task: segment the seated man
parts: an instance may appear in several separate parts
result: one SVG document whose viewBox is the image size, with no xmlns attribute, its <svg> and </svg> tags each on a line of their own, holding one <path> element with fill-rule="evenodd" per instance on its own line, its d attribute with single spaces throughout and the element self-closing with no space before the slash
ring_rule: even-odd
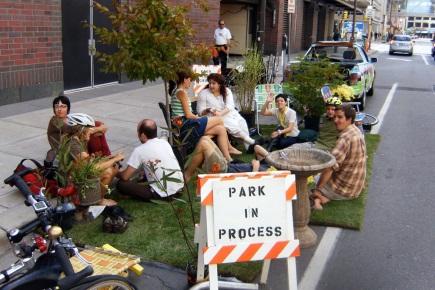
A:
<svg viewBox="0 0 435 290">
<path fill-rule="evenodd" d="M 325 103 L 326 109 L 326 113 L 323 119 L 323 123 L 322 123 L 320 128 L 318 137 L 315 143 L 315 148 L 325 150 L 330 152 L 334 147 L 336 143 L 338 135 L 338 132 L 334 122 L 335 110 L 338 107 L 342 105 L 341 100 L 337 97 L 331 97 L 326 99 Z"/>
<path fill-rule="evenodd" d="M 117 188 L 122 194 L 135 196 L 147 201 L 151 199 L 167 199 L 181 190 L 184 186 L 183 177 L 180 167 L 169 143 L 165 140 L 157 139 L 157 127 L 155 122 L 150 119 L 145 119 L 138 123 L 137 131 L 139 140 L 142 144 L 134 149 L 127 163 L 127 168 L 116 175 L 120 178 L 117 184 Z M 143 167 L 146 180 L 143 181 L 149 183 L 138 183 L 129 180 L 142 165 Z M 178 182 L 172 181 L 167 181 L 165 189 L 163 179 L 164 175 L 168 176 L 172 179 L 178 179 Z"/>
<path fill-rule="evenodd" d="M 266 166 L 260 164 L 260 162 L 256 160 L 252 160 L 251 163 L 234 163 L 228 162 L 214 142 L 207 136 L 203 136 L 198 143 L 190 161 L 188 164 L 184 174 L 186 182 L 190 180 L 199 167 L 206 173 L 227 173 L 248 172 L 263 171 L 268 170 Z M 259 145 L 255 145 L 254 150 L 261 148 Z"/>
<path fill-rule="evenodd" d="M 366 150 L 364 138 L 360 130 L 354 125 L 355 115 L 355 111 L 350 105 L 335 108 L 335 114 L 334 121 L 339 134 L 336 144 L 331 153 L 333 154 L 336 160 L 336 164 L 331 168 L 325 169 L 321 174 L 316 187 L 313 191 L 314 205 L 314 209 L 322 209 L 322 206 L 331 200 L 347 200 L 357 198 L 363 189 L 366 175 Z"/>
</svg>

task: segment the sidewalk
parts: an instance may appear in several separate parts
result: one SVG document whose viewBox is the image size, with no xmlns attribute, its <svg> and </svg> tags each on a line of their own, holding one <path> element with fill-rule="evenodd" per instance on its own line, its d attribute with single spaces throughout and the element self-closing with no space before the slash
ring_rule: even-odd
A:
<svg viewBox="0 0 435 290">
<path fill-rule="evenodd" d="M 33 211 L 24 205 L 22 196 L 16 189 L 3 184 L 3 180 L 11 174 L 21 159 L 26 158 L 32 158 L 42 162 L 49 147 L 46 135 L 47 124 L 53 114 L 52 107 L 52 98 L 44 98 L 0 107 L 0 128 L 4 137 L 0 140 L 0 226 L 7 229 L 18 226 L 35 217 Z M 141 82 L 125 83 L 67 95 L 71 98 L 73 112 L 81 112 L 90 114 L 98 120 L 103 120 L 108 127 L 107 138 L 113 152 L 121 151 L 128 157 L 133 148 L 139 144 L 136 131 L 137 123 L 144 118 L 150 118 L 156 120 L 158 126 L 165 126 L 163 116 L 157 105 L 159 101 L 164 101 L 164 89 L 163 84 L 159 82 L 143 86 Z M 0 230 L 0 270 L 14 261 L 5 233 Z"/>
</svg>

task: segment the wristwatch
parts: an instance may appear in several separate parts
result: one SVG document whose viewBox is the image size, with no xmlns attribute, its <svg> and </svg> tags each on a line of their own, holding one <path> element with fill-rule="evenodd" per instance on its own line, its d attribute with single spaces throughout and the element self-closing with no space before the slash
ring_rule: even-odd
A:
<svg viewBox="0 0 435 290">
<path fill-rule="evenodd" d="M 277 130 L 278 134 L 281 135 L 282 133 L 282 131 L 281 130 Z"/>
</svg>

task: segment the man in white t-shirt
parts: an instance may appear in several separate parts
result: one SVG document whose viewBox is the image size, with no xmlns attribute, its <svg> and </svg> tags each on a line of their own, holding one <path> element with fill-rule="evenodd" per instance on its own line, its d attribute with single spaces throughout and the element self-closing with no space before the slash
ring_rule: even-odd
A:
<svg viewBox="0 0 435 290">
<path fill-rule="evenodd" d="M 213 60 L 214 64 L 217 65 L 221 64 L 221 68 L 222 74 L 226 74 L 227 62 L 228 55 L 229 51 L 229 47 L 230 41 L 232 37 L 229 29 L 225 27 L 225 25 L 224 20 L 220 19 L 218 23 L 219 27 L 216 29 L 214 33 L 215 47 L 218 52 L 218 58 L 214 57 Z"/>
<path fill-rule="evenodd" d="M 135 196 L 145 200 L 156 199 L 167 199 L 180 191 L 184 187 L 183 176 L 179 164 L 175 156 L 169 143 L 165 140 L 157 139 L 157 127 L 155 121 L 148 119 L 144 119 L 138 125 L 137 130 L 139 139 L 142 144 L 134 149 L 127 163 L 127 168 L 117 174 L 119 179 L 117 187 L 122 194 Z M 140 167 L 143 167 L 145 176 L 144 177 L 149 184 L 139 183 L 129 180 Z M 180 182 L 171 181 L 167 180 L 165 189 L 163 178 L 164 175 L 169 176 L 170 179 L 178 179 Z"/>
</svg>

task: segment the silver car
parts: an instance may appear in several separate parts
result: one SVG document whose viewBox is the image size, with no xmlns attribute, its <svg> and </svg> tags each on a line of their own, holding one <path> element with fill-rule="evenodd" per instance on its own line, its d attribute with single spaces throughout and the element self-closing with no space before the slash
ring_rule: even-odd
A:
<svg viewBox="0 0 435 290">
<path fill-rule="evenodd" d="M 391 55 L 394 53 L 398 52 L 403 53 L 407 53 L 408 55 L 412 55 L 413 53 L 413 41 L 409 35 L 394 35 L 391 40 L 390 43 L 389 54 Z"/>
</svg>

